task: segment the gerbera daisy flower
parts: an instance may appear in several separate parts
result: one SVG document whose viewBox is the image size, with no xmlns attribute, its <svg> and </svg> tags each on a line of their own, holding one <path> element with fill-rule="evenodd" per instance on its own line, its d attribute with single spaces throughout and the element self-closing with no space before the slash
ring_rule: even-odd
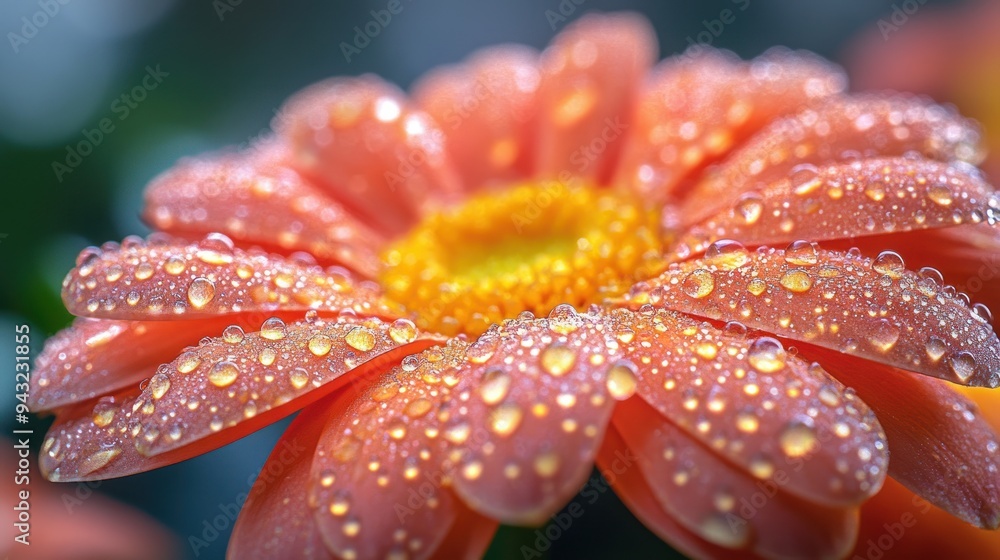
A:
<svg viewBox="0 0 1000 560">
<path fill-rule="evenodd" d="M 888 480 L 971 526 L 993 529 L 1000 523 L 997 434 L 955 387 L 1000 385 L 1000 346 L 988 308 L 943 281 L 972 277 L 995 238 L 996 196 L 975 166 L 982 156 L 976 125 L 920 97 L 848 95 L 841 70 L 807 53 L 773 50 L 748 63 L 709 49 L 658 64 L 652 29 L 636 15 L 582 17 L 540 54 L 521 47 L 496 47 L 423 78 L 409 97 L 373 76 L 332 79 L 293 95 L 276 119 L 274 135 L 249 151 L 182 161 L 149 186 L 145 216 L 159 233 L 84 250 L 64 284 L 64 303 L 80 319 L 49 342 L 38 361 L 32 406 L 58 414 L 42 448 L 41 468 L 51 480 L 87 480 L 122 476 L 164 466 L 221 446 L 301 409 L 264 467 L 240 515 L 229 547 L 230 557 L 452 557 L 481 555 L 499 523 L 537 525 L 561 510 L 596 466 L 640 521 L 691 557 L 841 557 L 855 547 L 860 509 Z"/>
</svg>

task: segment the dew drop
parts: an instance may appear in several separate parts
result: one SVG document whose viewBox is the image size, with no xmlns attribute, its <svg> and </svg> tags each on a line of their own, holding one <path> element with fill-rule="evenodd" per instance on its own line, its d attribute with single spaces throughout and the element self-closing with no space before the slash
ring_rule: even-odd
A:
<svg viewBox="0 0 1000 560">
<path fill-rule="evenodd" d="M 171 256 L 164 262 L 163 267 L 164 271 L 171 275 L 175 276 L 183 273 L 186 268 L 186 263 L 182 258 L 175 256 Z"/>
<path fill-rule="evenodd" d="M 355 327 L 345 335 L 345 341 L 350 347 L 363 352 L 367 352 L 374 348 L 376 341 L 375 335 L 371 331 L 364 327 Z"/>
<path fill-rule="evenodd" d="M 309 339 L 308 344 L 309 351 L 315 356 L 320 357 L 327 355 L 330 351 L 333 343 L 332 339 L 324 334 L 317 334 Z"/>
<path fill-rule="evenodd" d="M 781 285 L 790 291 L 797 293 L 803 293 L 809 290 L 812 286 L 813 281 L 809 274 L 803 270 L 799 269 L 792 269 L 785 273 L 780 280 Z"/>
<path fill-rule="evenodd" d="M 389 335 L 394 341 L 400 344 L 406 344 L 415 340 L 418 334 L 417 326 L 411 321 L 405 318 L 401 318 L 396 320 L 389 326 Z"/>
<path fill-rule="evenodd" d="M 707 263 L 720 269 L 726 271 L 736 269 L 745 265 L 750 259 L 749 252 L 744 245 L 736 241 L 730 240 L 720 240 L 710 244 L 706 250 L 704 258 Z"/>
<path fill-rule="evenodd" d="M 887 319 L 884 318 L 879 320 L 871 332 L 868 338 L 869 343 L 877 350 L 883 353 L 889 352 L 898 342 L 900 335 L 900 328 L 893 324 Z"/>
<path fill-rule="evenodd" d="M 748 361 L 753 368 L 764 373 L 771 373 L 779 371 L 785 367 L 787 356 L 786 352 L 782 345 L 778 340 L 768 337 L 763 337 L 755 341 L 751 346 L 748 353 Z"/>
<path fill-rule="evenodd" d="M 818 446 L 818 440 L 816 434 L 813 428 L 806 424 L 801 422 L 794 422 L 786 426 L 779 436 L 779 443 L 782 450 L 788 457 L 801 457 L 810 453 Z"/>
<path fill-rule="evenodd" d="M 747 291 L 756 296 L 759 296 L 766 291 L 767 287 L 767 283 L 763 280 L 759 278 L 754 278 L 750 280 L 747 286 Z"/>
<path fill-rule="evenodd" d="M 489 415 L 489 425 L 491 430 L 498 435 L 507 436 L 513 433 L 517 429 L 521 422 L 523 416 L 523 412 L 520 407 L 514 404 L 503 404 L 491 411 Z"/>
<path fill-rule="evenodd" d="M 751 433 L 755 433 L 759 427 L 759 421 L 756 415 L 750 412 L 741 412 L 736 417 L 736 426 L 739 431 L 750 434 Z"/>
<path fill-rule="evenodd" d="M 479 388 L 479 392 L 482 399 L 486 404 L 491 405 L 499 403 L 506 397 L 512 382 L 511 377 L 500 368 L 491 368 L 484 373 L 482 383 Z"/>
<path fill-rule="evenodd" d="M 566 345 L 559 343 L 554 343 L 546 348 L 541 354 L 540 358 L 542 367 L 546 372 L 554 376 L 560 376 L 564 375 L 571 370 L 576 361 L 576 352 Z"/>
<path fill-rule="evenodd" d="M 215 284 L 206 278 L 202 277 L 197 277 L 191 283 L 187 291 L 187 299 L 197 310 L 202 308 L 212 301 L 215 296 L 216 291 Z"/>
<path fill-rule="evenodd" d="M 296 389 L 303 389 L 309 382 L 309 373 L 304 369 L 300 367 L 295 367 L 289 374 L 289 380 L 292 386 Z"/>
<path fill-rule="evenodd" d="M 937 204 L 943 206 L 948 206 L 952 204 L 953 200 L 953 195 L 951 190 L 946 184 L 937 183 L 930 187 L 927 194 L 928 198 Z"/>
<path fill-rule="evenodd" d="M 193 352 L 185 352 L 178 357 L 176 368 L 179 373 L 185 374 L 190 372 L 197 368 L 201 361 L 199 356 Z"/>
<path fill-rule="evenodd" d="M 975 372 L 976 364 L 975 357 L 967 351 L 963 351 L 950 358 L 949 364 L 957 379 L 963 384 L 968 382 L 972 377 Z"/>
<path fill-rule="evenodd" d="M 92 454 L 82 461 L 78 467 L 78 471 L 81 476 L 86 476 L 106 466 L 121 453 L 121 449 L 117 447 L 110 447 L 112 448 L 103 449 Z"/>
<path fill-rule="evenodd" d="M 799 240 L 793 242 L 785 249 L 784 260 L 788 263 L 797 266 L 815 266 L 818 262 L 818 249 L 815 243 L 808 242 L 808 241 Z"/>
<path fill-rule="evenodd" d="M 153 399 L 159 399 L 163 397 L 170 387 L 170 380 L 168 376 L 159 372 L 151 378 L 147 388 L 151 393 Z"/>
<path fill-rule="evenodd" d="M 209 380 L 214 386 L 222 388 L 231 385 L 237 378 L 239 374 L 239 369 L 237 365 L 230 361 L 222 361 L 214 365 L 211 369 L 208 375 Z"/>
<path fill-rule="evenodd" d="M 222 337 L 225 342 L 231 344 L 237 344 L 243 341 L 245 337 L 245 334 L 242 328 L 238 325 L 229 325 L 223 330 Z"/>
<path fill-rule="evenodd" d="M 759 195 L 752 193 L 743 196 L 736 204 L 735 209 L 736 214 L 742 218 L 745 224 L 751 225 L 757 222 L 760 218 L 763 212 L 763 200 Z"/>
<path fill-rule="evenodd" d="M 625 360 L 619 360 L 609 368 L 606 381 L 606 387 L 610 395 L 617 400 L 626 400 L 635 394 L 638 385 L 637 376 L 637 368 L 632 362 Z"/>
<path fill-rule="evenodd" d="M 892 251 L 882 251 L 875 259 L 872 263 L 872 269 L 891 278 L 897 279 L 901 277 L 905 269 L 904 261 L 900 255 Z"/>
<path fill-rule="evenodd" d="M 286 334 L 286 324 L 279 318 L 275 317 L 271 317 L 264 322 L 261 327 L 260 334 L 261 337 L 269 340 L 280 340 L 284 338 Z"/>
<path fill-rule="evenodd" d="M 112 422 L 116 414 L 117 408 L 109 397 L 106 399 L 102 399 L 94 406 L 92 420 L 97 427 L 106 427 Z"/>
<path fill-rule="evenodd" d="M 714 289 L 714 277 L 711 272 L 705 269 L 698 269 L 687 275 L 682 282 L 681 288 L 688 296 L 696 299 L 705 297 L 711 294 Z"/>
</svg>

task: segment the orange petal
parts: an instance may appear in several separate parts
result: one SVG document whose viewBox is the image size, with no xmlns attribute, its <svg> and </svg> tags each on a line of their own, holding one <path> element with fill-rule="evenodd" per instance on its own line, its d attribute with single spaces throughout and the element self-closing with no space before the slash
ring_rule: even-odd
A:
<svg viewBox="0 0 1000 560">
<path fill-rule="evenodd" d="M 875 158 L 817 167 L 806 166 L 756 192 L 744 194 L 732 207 L 724 209 L 697 224 L 682 237 L 679 254 L 702 252 L 710 243 L 720 239 L 737 239 L 748 245 L 787 243 L 797 239 L 827 240 L 931 228 L 949 227 L 962 223 L 982 222 L 997 211 L 1000 201 L 977 169 L 962 163 L 951 164 L 914 158 Z"/>
<path fill-rule="evenodd" d="M 733 205 L 756 185 L 774 183 L 788 177 L 795 181 L 796 172 L 818 165 L 863 158 L 900 156 L 915 153 L 934 160 L 978 162 L 981 158 L 978 129 L 969 121 L 960 117 L 953 111 L 918 98 L 899 95 L 894 97 L 858 96 L 833 98 L 794 116 L 777 121 L 759 133 L 727 159 L 698 185 L 687 202 L 683 215 L 687 224 L 695 223 Z"/>
<path fill-rule="evenodd" d="M 430 114 L 445 132 L 447 152 L 467 191 L 526 179 L 532 171 L 534 152 L 532 123 L 540 77 L 537 52 L 526 47 L 504 46 L 477 52 L 461 64 L 434 70 L 421 79 L 413 89 L 414 103 Z"/>
<path fill-rule="evenodd" d="M 751 253 L 737 243 L 722 241 L 709 248 L 704 258 L 676 265 L 655 280 L 636 286 L 629 298 L 631 307 L 647 303 L 715 319 L 733 319 L 754 328 L 965 385 L 996 387 L 1000 381 L 1000 342 L 985 317 L 933 280 L 904 269 L 902 258 L 888 250 L 874 259 L 818 249 L 813 243 L 795 242 L 785 251 L 763 247 Z"/>
<path fill-rule="evenodd" d="M 891 559 L 938 558 L 1000 558 L 1000 531 L 985 531 L 968 524 L 933 506 L 892 479 L 888 479 L 880 492 L 862 506 L 860 534 L 855 548 L 850 557 Z"/>
<path fill-rule="evenodd" d="M 324 560 L 334 558 L 323 542 L 307 501 L 307 487 L 312 457 L 331 403 L 332 395 L 304 409 L 295 419 L 280 438 L 261 470 L 239 514 L 229 541 L 227 559 L 295 559 Z"/>
<path fill-rule="evenodd" d="M 539 97 L 538 175 L 547 178 L 577 177 L 594 179 L 601 183 L 610 179 L 630 125 L 629 119 L 641 80 L 656 58 L 658 51 L 655 34 L 646 19 L 630 12 L 607 15 L 584 15 L 557 36 L 542 57 L 542 80 Z"/>
<path fill-rule="evenodd" d="M 739 330 L 730 334 L 672 312 L 662 311 L 634 314 L 623 310 L 614 312 L 631 339 L 622 344 L 621 357 L 636 365 L 639 375 L 636 389 L 639 396 L 700 444 L 711 449 L 741 469 L 765 481 L 784 472 L 783 490 L 815 503 L 836 506 L 856 504 L 876 492 L 885 476 L 888 460 L 883 434 L 872 412 L 818 366 L 789 355 L 779 342 L 770 338 L 747 340 Z M 621 425 L 620 431 L 631 445 L 633 436 Z"/>
<path fill-rule="evenodd" d="M 159 230 L 190 238 L 198 238 L 212 232 L 221 232 L 241 243 L 260 245 L 270 250 L 283 252 L 306 251 L 322 261 L 340 264 L 373 278 L 381 268 L 378 252 L 384 242 L 379 235 L 345 211 L 343 207 L 286 165 L 286 149 L 274 143 L 245 154 L 227 154 L 206 158 L 184 160 L 152 181 L 145 193 L 144 219 Z"/>
<path fill-rule="evenodd" d="M 423 352 L 440 358 L 437 362 L 416 366 L 418 356 L 410 356 L 361 394 L 347 391 L 329 409 L 334 411 L 323 429 L 312 465 L 308 492 L 318 526 L 328 547 L 341 557 L 381 558 L 408 553 L 425 558 L 436 550 L 458 518 L 459 502 L 445 485 L 452 474 L 450 465 L 446 463 L 447 443 L 438 434 L 442 402 L 450 396 L 452 387 L 433 375 L 440 369 L 460 364 L 468 344 L 452 340 L 444 349 L 436 348 Z"/>
<path fill-rule="evenodd" d="M 576 314 L 569 305 L 556 307 L 547 319 L 511 321 L 479 338 L 469 349 L 465 363 L 455 374 L 460 380 L 453 392 L 472 395 L 445 429 L 450 433 L 468 434 L 459 462 L 460 475 L 454 479 L 454 490 L 474 509 L 505 522 L 523 524 L 540 524 L 556 513 L 582 487 L 588 477 L 616 398 L 608 379 L 615 365 L 613 347 L 604 317 Z"/>
<path fill-rule="evenodd" d="M 219 335 L 226 326 L 234 323 L 246 329 L 252 320 L 255 328 L 262 321 L 251 315 L 237 315 L 228 317 L 211 318 L 196 322 L 154 321 L 117 321 L 97 319 L 77 318 L 72 325 L 47 340 L 43 350 L 35 362 L 29 399 L 30 408 L 36 412 L 54 409 L 63 405 L 91 399 L 137 383 L 153 374 L 157 365 L 167 362 L 176 357 L 178 348 L 194 345 L 205 336 Z"/>
<path fill-rule="evenodd" d="M 974 224 L 969 223 L 951 228 L 937 229 L 842 241 L 831 245 L 845 250 L 851 247 L 859 247 L 864 254 L 874 255 L 886 247 L 891 247 L 900 254 L 911 269 L 920 271 L 925 267 L 934 269 L 923 272 L 936 278 L 941 277 L 954 288 L 960 299 L 977 302 L 976 309 L 984 317 L 990 317 L 990 310 L 1000 310 L 1000 229 L 996 225 L 996 215 L 988 223 Z"/>
<path fill-rule="evenodd" d="M 745 554 L 715 545 L 694 534 L 678 522 L 674 516 L 666 512 L 655 495 L 647 480 L 631 460 L 622 459 L 636 456 L 621 436 L 613 422 L 608 428 L 597 458 L 597 463 L 603 477 L 612 487 L 628 508 L 640 521 L 661 538 L 687 557 L 736 560 L 745 558 Z"/>
<path fill-rule="evenodd" d="M 816 357 L 839 379 L 856 390 L 858 395 L 874 410 L 885 430 L 891 455 L 889 474 L 911 490 L 959 518 L 980 527 L 996 529 L 1000 523 L 1000 437 L 980 414 L 975 404 L 957 393 L 944 383 L 934 379 L 911 375 L 880 364 L 859 364 L 857 359 L 833 352 L 809 347 L 802 351 Z"/>
<path fill-rule="evenodd" d="M 662 202 L 674 195 L 693 174 L 723 157 L 765 125 L 777 118 L 802 109 L 804 105 L 842 91 L 846 82 L 840 70 L 814 55 L 777 48 L 751 61 L 745 62 L 723 51 L 707 50 L 702 54 L 688 54 L 662 62 L 647 80 L 640 94 L 615 183 L 624 185 L 646 198 Z"/>
<path fill-rule="evenodd" d="M 793 498 L 784 491 L 789 471 L 798 467 L 805 461 L 826 460 L 826 457 L 804 457 L 798 462 L 776 469 L 770 481 L 761 481 L 728 463 L 639 400 L 630 400 L 618 405 L 613 421 L 623 439 L 635 453 L 635 460 L 659 503 L 689 530 L 712 543 L 725 548 L 751 550 L 764 558 L 841 558 L 853 545 L 857 530 L 857 508 L 828 508 Z"/>
<path fill-rule="evenodd" d="M 380 301 L 380 292 L 373 283 L 355 281 L 346 270 L 337 268 L 324 269 L 311 262 L 309 257 L 292 258 L 235 248 L 229 238 L 220 234 L 210 234 L 201 242 L 189 244 L 127 238 L 120 247 L 115 244 L 106 244 L 103 249 L 89 248 L 80 253 L 75 267 L 63 282 L 63 299 L 69 311 L 77 315 L 115 319 L 193 319 L 216 315 L 255 311 L 322 309 L 388 317 L 399 314 Z"/>
<path fill-rule="evenodd" d="M 131 391 L 78 406 L 59 415 L 46 440 L 40 462 L 42 471 L 52 480 L 75 480 L 109 478 L 145 471 L 182 460 L 224 445 L 294 412 L 351 381 L 357 380 L 437 341 L 417 333 L 411 322 L 401 320 L 391 325 L 375 319 L 361 320 L 341 317 L 335 322 L 314 321 L 287 325 L 277 318 L 265 321 L 260 332 L 215 339 L 186 352 L 158 372 L 139 392 Z"/>
<path fill-rule="evenodd" d="M 401 91 L 373 76 L 368 75 L 356 78 L 335 78 L 310 86 L 287 101 L 273 127 L 293 148 L 293 166 L 318 183 L 338 201 L 366 222 L 392 234 L 402 233 L 416 221 L 423 206 L 430 200 L 448 199 L 459 191 L 460 185 L 445 153 L 443 132 L 427 114 L 414 110 L 406 101 Z"/>
</svg>

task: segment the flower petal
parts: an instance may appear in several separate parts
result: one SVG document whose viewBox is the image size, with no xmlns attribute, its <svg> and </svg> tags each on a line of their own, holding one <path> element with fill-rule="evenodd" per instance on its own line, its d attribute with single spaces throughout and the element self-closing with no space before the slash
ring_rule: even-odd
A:
<svg viewBox="0 0 1000 560">
<path fill-rule="evenodd" d="M 323 560 L 335 558 L 324 543 L 307 502 L 307 488 L 312 457 L 326 417 L 329 412 L 328 406 L 336 396 L 330 396 L 306 408 L 298 415 L 275 445 L 272 452 L 263 466 L 236 520 L 227 550 L 227 557 L 234 559 L 294 559 Z"/>
<path fill-rule="evenodd" d="M 931 228 L 951 227 L 957 224 L 981 222 L 997 212 L 1000 200 L 975 167 L 959 162 L 953 164 L 914 158 L 874 158 L 817 167 L 804 167 L 756 192 L 746 194 L 738 199 L 732 207 L 723 209 L 694 226 L 682 237 L 678 250 L 681 254 L 700 253 L 711 243 L 720 239 L 737 239 L 748 245 L 787 243 L 797 239 L 828 240 Z"/>
<path fill-rule="evenodd" d="M 601 183 L 610 179 L 623 144 L 632 109 L 642 78 L 657 57 L 658 51 L 655 34 L 646 19 L 630 12 L 606 15 L 584 15 L 557 36 L 542 57 L 542 80 L 539 97 L 538 175 L 544 178 L 561 178 L 570 176 L 594 179 Z"/>
<path fill-rule="evenodd" d="M 432 71 L 420 80 L 413 88 L 414 103 L 432 116 L 445 132 L 447 153 L 461 177 L 466 191 L 470 191 L 491 185 L 502 185 L 530 177 L 534 162 L 534 142 L 532 126 L 540 77 L 537 52 L 526 47 L 504 46 L 477 52 L 461 64 Z"/>
<path fill-rule="evenodd" d="M 273 142 L 245 154 L 226 154 L 207 158 L 185 159 L 153 180 L 146 190 L 144 218 L 159 230 L 175 235 L 198 238 L 212 232 L 222 232 L 239 242 L 264 246 L 268 250 L 283 252 L 306 251 L 322 261 L 341 265 L 373 278 L 381 268 L 378 252 L 384 242 L 380 235 L 346 212 L 344 208 L 285 164 L 288 159 L 285 148 Z"/>
<path fill-rule="evenodd" d="M 898 95 L 891 97 L 866 96 L 836 97 L 798 114 L 775 122 L 759 133 L 722 163 L 697 186 L 681 212 L 686 224 L 696 223 L 732 205 L 758 184 L 767 185 L 791 176 L 793 181 L 795 172 L 817 165 L 862 158 L 901 156 L 916 152 L 928 159 L 948 162 L 956 160 L 977 163 L 982 157 L 979 146 L 980 135 L 977 127 L 951 110 L 918 98 Z"/>
<path fill-rule="evenodd" d="M 664 61 L 654 70 L 641 91 L 631 122 L 628 141 L 618 168 L 616 184 L 625 185 L 645 198 L 661 202 L 679 195 L 678 190 L 698 171 L 721 158 L 764 126 L 777 118 L 802 109 L 805 105 L 843 90 L 846 83 L 842 70 L 811 54 L 776 48 L 751 61 L 745 62 L 722 51 L 706 50 L 701 54 L 693 53 Z"/>
<path fill-rule="evenodd" d="M 193 319 L 216 315 L 255 311 L 322 309 L 332 311 L 352 311 L 363 315 L 398 316 L 399 311 L 380 301 L 380 292 L 373 283 L 355 281 L 346 270 L 337 268 L 323 269 L 304 257 L 292 258 L 234 248 L 230 239 L 220 234 L 210 234 L 204 241 L 191 244 L 151 241 L 147 243 L 138 238 L 127 239 L 121 246 L 106 244 L 102 249 L 86 248 L 77 259 L 78 264 L 63 282 L 63 298 L 68 310 L 76 315 L 114 319 L 142 320 L 147 319 Z"/>
<path fill-rule="evenodd" d="M 996 387 L 1000 381 L 1000 341 L 987 320 L 932 279 L 906 270 L 899 255 L 888 250 L 872 260 L 856 254 L 819 250 L 813 243 L 795 242 L 785 251 L 763 247 L 751 253 L 735 242 L 720 242 L 709 249 L 705 258 L 675 265 L 655 280 L 636 286 L 628 299 L 632 308 L 647 303 L 715 319 L 734 319 L 754 328 L 965 385 Z"/>
<path fill-rule="evenodd" d="M 145 471 L 182 460 L 234 441 L 307 405 L 342 386 L 439 341 L 417 332 L 410 322 L 401 320 L 389 325 L 378 320 L 341 317 L 334 322 L 313 321 L 286 325 L 276 318 L 264 322 L 260 332 L 208 341 L 194 350 L 187 351 L 159 371 L 138 393 L 133 391 L 102 398 L 96 403 L 86 403 L 60 414 L 47 437 L 40 463 L 42 471 L 52 480 L 75 480 L 109 478 Z"/>
<path fill-rule="evenodd" d="M 886 474 L 888 456 L 884 447 L 884 436 L 874 415 L 821 368 L 790 355 L 779 342 L 771 338 L 745 339 L 741 332 L 727 333 L 675 313 L 662 310 L 636 314 L 622 310 L 614 313 L 632 339 L 622 344 L 621 357 L 636 365 L 638 374 L 637 395 L 702 445 L 711 449 L 745 472 L 767 481 L 780 471 L 787 474 L 782 490 L 818 504 L 838 506 L 857 504 L 876 492 Z M 619 429 L 631 446 L 637 436 L 626 432 L 623 424 Z"/>
<path fill-rule="evenodd" d="M 204 336 L 220 335 L 225 327 L 234 323 L 245 329 L 254 320 L 254 328 L 262 322 L 251 315 L 237 315 L 194 322 L 166 321 L 116 321 L 99 319 L 77 318 L 72 325 L 47 340 L 43 350 L 35 362 L 29 399 L 31 410 L 36 412 L 54 409 L 64 405 L 91 399 L 138 383 L 153 374 L 157 366 L 176 357 L 178 349 L 197 344 Z"/>
<path fill-rule="evenodd" d="M 892 557 L 905 558 L 992 558 L 1000 556 L 1000 531 L 983 531 L 935 507 L 890 478 L 880 492 L 862 506 L 860 532 L 857 544 L 850 557 L 873 558 L 886 549 L 885 545 L 891 543 Z"/>
<path fill-rule="evenodd" d="M 828 508 L 794 498 L 784 491 L 789 470 L 799 467 L 805 461 L 824 460 L 828 458 L 809 456 L 776 470 L 771 480 L 763 482 L 723 460 L 719 455 L 704 446 L 641 401 L 630 399 L 617 407 L 613 421 L 623 439 L 635 453 L 637 463 L 659 503 L 689 530 L 712 543 L 729 549 L 748 549 L 765 558 L 841 558 L 853 545 L 857 533 L 858 519 L 856 508 Z"/>
<path fill-rule="evenodd" d="M 874 410 L 885 429 L 892 458 L 889 467 L 889 475 L 935 505 L 968 522 L 982 528 L 996 529 L 1000 524 L 1000 437 L 982 416 L 975 405 L 943 382 L 925 377 L 912 375 L 880 364 L 859 364 L 857 359 L 827 350 L 805 347 L 801 352 L 819 358 L 833 375 L 856 390 L 858 395 Z"/>
<path fill-rule="evenodd" d="M 330 417 L 323 429 L 312 464 L 308 493 L 319 529 L 330 549 L 340 556 L 379 558 L 411 552 L 424 559 L 437 549 L 458 517 L 460 503 L 445 485 L 452 474 L 450 465 L 446 460 L 446 442 L 438 436 L 442 401 L 448 398 L 450 386 L 433 377 L 413 365 L 417 357 L 411 356 L 361 393 L 347 392 L 329 408 L 339 413 Z M 453 340 L 443 349 L 435 348 L 424 352 L 441 358 L 430 367 L 449 367 L 461 362 L 467 344 Z"/>
<path fill-rule="evenodd" d="M 287 139 L 293 149 L 293 166 L 315 181 L 350 211 L 389 234 L 400 234 L 415 222 L 429 200 L 446 200 L 459 192 L 460 184 L 445 153 L 443 133 L 428 115 L 411 108 L 401 91 L 373 76 L 367 75 L 356 78 L 335 78 L 310 86 L 287 101 L 273 125 L 279 136 Z"/>
<path fill-rule="evenodd" d="M 603 476 L 632 513 L 653 532 L 687 557 L 696 558 L 729 559 L 736 560 L 745 558 L 745 554 L 715 545 L 694 534 L 678 522 L 674 516 L 664 510 L 644 475 L 635 465 L 626 466 L 622 457 L 635 457 L 634 453 L 621 436 L 613 422 L 608 428 L 601 448 L 597 457 L 597 463 Z"/>
</svg>

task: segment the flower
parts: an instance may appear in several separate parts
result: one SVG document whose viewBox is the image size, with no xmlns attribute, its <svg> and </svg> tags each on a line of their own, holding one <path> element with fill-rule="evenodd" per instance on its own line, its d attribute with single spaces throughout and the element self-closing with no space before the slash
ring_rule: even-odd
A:
<svg viewBox="0 0 1000 560">
<path fill-rule="evenodd" d="M 619 14 L 582 17 L 539 55 L 521 47 L 497 47 L 424 78 L 410 98 L 374 77 L 342 78 L 314 85 L 293 97 L 275 119 L 275 135 L 252 150 L 181 162 L 149 186 L 145 217 L 160 233 L 84 250 L 64 284 L 65 305 L 82 319 L 50 341 L 38 362 L 33 406 L 59 414 L 42 447 L 41 468 L 52 480 L 83 480 L 121 476 L 164 466 L 217 447 L 301 409 L 271 455 L 242 510 L 230 544 L 231 557 L 475 556 L 483 553 L 498 523 L 539 524 L 553 515 L 580 489 L 595 464 L 637 517 L 669 543 L 691 556 L 834 557 L 850 554 L 859 531 L 858 509 L 891 479 L 976 528 L 1000 525 L 997 435 L 970 401 L 948 385 L 994 387 L 1000 384 L 1000 345 L 988 310 L 942 280 L 972 278 L 996 241 L 997 196 L 974 165 L 982 157 L 975 125 L 919 97 L 846 94 L 840 70 L 809 54 L 774 49 L 750 63 L 708 49 L 651 68 L 657 53 L 652 31 L 641 17 Z"/>
</svg>

